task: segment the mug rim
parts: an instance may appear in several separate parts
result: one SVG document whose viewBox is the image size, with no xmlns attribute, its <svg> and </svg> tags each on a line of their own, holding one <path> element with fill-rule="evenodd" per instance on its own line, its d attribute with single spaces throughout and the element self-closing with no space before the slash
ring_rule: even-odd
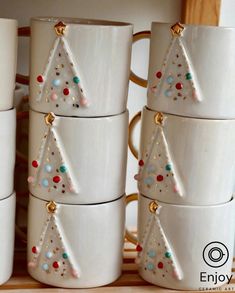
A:
<svg viewBox="0 0 235 293">
<path fill-rule="evenodd" d="M 99 19 L 80 18 L 72 17 L 64 17 L 36 16 L 38 17 L 33 17 L 32 16 L 31 21 L 44 22 L 48 23 L 55 24 L 59 21 L 62 21 L 69 25 L 79 25 L 90 26 L 115 27 L 120 27 L 129 26 L 133 27 L 133 24 L 125 22 L 115 21 Z"/>
<path fill-rule="evenodd" d="M 48 199 L 48 200 L 43 199 L 35 195 L 30 192 L 29 193 L 29 197 L 31 197 L 37 200 L 42 201 L 46 203 L 47 203 L 51 201 L 55 201 L 57 205 L 58 204 L 63 206 L 72 207 L 86 207 L 103 206 L 105 205 L 114 203 L 120 200 L 125 199 L 126 195 L 126 193 L 123 194 L 117 198 L 114 199 L 110 201 L 94 203 L 85 204 L 77 203 L 65 203 L 58 201 Z"/>
<path fill-rule="evenodd" d="M 50 112 L 53 112 L 57 118 L 66 119 L 74 120 L 75 119 L 91 119 L 89 120 L 108 119 L 113 118 L 121 116 L 129 115 L 129 111 L 128 109 L 124 109 L 126 110 L 122 112 L 117 114 L 105 116 L 69 116 L 56 114 L 52 111 Z M 48 112 L 43 112 L 35 110 L 31 108 L 30 107 L 29 113 L 35 113 L 40 114 L 44 116 L 44 115 L 50 113 Z"/>
<path fill-rule="evenodd" d="M 192 120 L 199 121 L 205 121 L 209 123 L 212 122 L 212 123 L 215 122 L 219 123 L 224 122 L 231 122 L 231 121 L 235 122 L 235 118 L 231 119 L 220 119 L 208 118 L 198 117 L 184 116 L 176 114 L 169 113 L 155 110 L 151 109 L 147 106 L 144 106 L 143 109 L 143 111 L 148 112 L 156 113 L 160 112 L 164 115 L 175 117 L 181 118 L 184 119 L 190 119 L 191 122 Z"/>
<path fill-rule="evenodd" d="M 8 200 L 12 197 L 16 195 L 16 193 L 14 190 L 11 194 L 5 197 L 0 199 L 0 207 L 2 203 L 3 205 L 4 203 L 4 202 Z"/>
<path fill-rule="evenodd" d="M 231 29 L 235 30 L 235 27 L 229 26 L 218 26 L 208 25 L 196 24 L 198 25 L 192 24 L 185 24 L 178 21 L 181 24 L 186 28 L 188 27 L 193 28 L 202 28 L 214 30 L 226 30 Z M 154 21 L 151 23 L 151 27 L 156 26 L 154 25 L 171 26 L 178 22 L 177 21 L 173 23 L 174 22 L 162 22 Z"/>
<path fill-rule="evenodd" d="M 156 201 L 161 206 L 166 207 L 170 207 L 168 206 L 178 209 L 194 209 L 192 210 L 201 209 L 207 209 L 222 208 L 226 206 L 230 206 L 234 204 L 235 202 L 235 198 L 234 194 L 232 194 L 232 198 L 229 201 L 222 203 L 211 205 L 188 205 L 178 204 L 174 204 L 163 202 L 159 200 L 155 199 L 153 199 L 139 192 L 138 195 L 144 198 L 145 199 L 152 201 Z"/>
<path fill-rule="evenodd" d="M 18 20 L 17 19 L 9 18 L 5 18 L 1 17 L 0 20 L 0 22 L 10 22 L 8 23 L 12 22 L 10 23 L 16 23 L 17 26 Z"/>
</svg>

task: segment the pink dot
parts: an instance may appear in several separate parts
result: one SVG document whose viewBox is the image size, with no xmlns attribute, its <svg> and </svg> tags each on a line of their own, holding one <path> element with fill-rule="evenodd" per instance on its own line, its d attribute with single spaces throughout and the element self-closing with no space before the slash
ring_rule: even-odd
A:
<svg viewBox="0 0 235 293">
<path fill-rule="evenodd" d="M 140 174 L 136 174 L 135 176 L 134 174 L 134 178 L 136 181 L 140 181 L 141 179 L 141 178 Z"/>
<path fill-rule="evenodd" d="M 29 268 L 35 268 L 36 267 L 36 263 L 34 262 L 29 262 L 28 265 Z"/>
<path fill-rule="evenodd" d="M 176 184 L 173 189 L 173 190 L 176 194 L 178 192 L 178 188 Z"/>
<path fill-rule="evenodd" d="M 80 101 L 81 106 L 85 106 L 83 107 L 88 106 L 88 100 L 85 98 L 81 98 Z"/>
<path fill-rule="evenodd" d="M 53 101 L 57 100 L 58 97 L 57 96 L 55 92 L 54 91 L 51 95 L 51 100 Z"/>
<path fill-rule="evenodd" d="M 30 183 L 33 183 L 34 181 L 34 177 L 33 176 L 29 176 L 27 180 L 29 184 Z"/>
<path fill-rule="evenodd" d="M 80 277 L 79 276 L 79 273 L 75 270 L 72 270 L 72 276 L 76 278 Z"/>
</svg>

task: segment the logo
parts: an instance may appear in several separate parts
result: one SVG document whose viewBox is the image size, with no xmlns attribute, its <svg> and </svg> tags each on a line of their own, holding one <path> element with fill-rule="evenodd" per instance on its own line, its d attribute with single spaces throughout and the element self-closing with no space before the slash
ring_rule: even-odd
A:
<svg viewBox="0 0 235 293">
<path fill-rule="evenodd" d="M 217 241 L 213 241 L 206 245 L 203 251 L 203 259 L 207 265 L 214 268 L 218 268 L 223 266 L 224 265 L 225 265 L 229 258 L 229 252 L 226 246 L 222 243 Z"/>
</svg>

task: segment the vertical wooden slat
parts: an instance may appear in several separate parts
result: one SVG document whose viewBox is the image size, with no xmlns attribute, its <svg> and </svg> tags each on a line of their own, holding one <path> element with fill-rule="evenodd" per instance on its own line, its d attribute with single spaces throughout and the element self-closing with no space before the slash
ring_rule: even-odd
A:
<svg viewBox="0 0 235 293">
<path fill-rule="evenodd" d="M 189 24 L 193 24 L 214 25 L 218 25 L 219 21 L 221 0 L 183 0 L 182 7 L 182 20 L 181 18 L 182 23 Z"/>
</svg>

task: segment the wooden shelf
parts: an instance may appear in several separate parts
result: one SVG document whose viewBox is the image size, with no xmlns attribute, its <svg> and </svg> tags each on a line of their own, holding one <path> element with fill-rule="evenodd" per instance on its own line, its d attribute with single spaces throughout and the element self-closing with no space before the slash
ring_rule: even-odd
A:
<svg viewBox="0 0 235 293">
<path fill-rule="evenodd" d="M 118 293 L 126 292 L 130 293 L 134 292 L 158 292 L 162 293 L 171 292 L 181 292 L 183 291 L 170 290 L 164 289 L 150 284 L 143 280 L 138 274 L 137 270 L 137 266 L 135 262 L 136 253 L 134 245 L 126 241 L 124 252 L 123 267 L 122 276 L 115 282 L 104 287 L 89 289 L 89 293 L 90 292 L 120 292 Z M 44 284 L 40 283 L 33 279 L 27 274 L 26 257 L 25 246 L 24 248 L 17 250 L 15 254 L 15 258 L 14 271 L 13 275 L 7 283 L 0 287 L 0 291 L 11 292 L 34 292 L 32 293 L 41 292 L 64 292 L 62 293 L 71 292 L 87 292 L 88 289 L 64 289 L 54 288 Z M 235 273 L 230 284 L 225 286 L 221 287 L 221 290 L 216 290 L 216 292 L 235 292 Z M 234 258 L 233 268 L 233 272 L 235 272 L 235 260 Z M 190 291 L 193 292 L 198 292 L 196 291 Z"/>
</svg>

